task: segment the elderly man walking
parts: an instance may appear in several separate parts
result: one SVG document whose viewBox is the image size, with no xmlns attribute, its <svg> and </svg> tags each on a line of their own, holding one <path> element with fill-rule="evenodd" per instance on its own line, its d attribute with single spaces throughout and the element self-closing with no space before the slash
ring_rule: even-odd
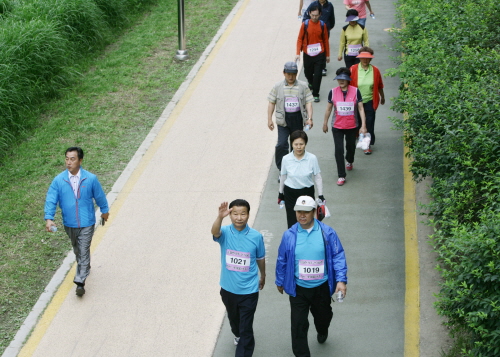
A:
<svg viewBox="0 0 500 357">
<path fill-rule="evenodd" d="M 56 230 L 54 220 L 57 204 L 61 208 L 64 228 L 71 241 L 77 262 L 77 270 L 73 281 L 77 285 L 76 295 L 82 297 L 85 293 L 85 281 L 90 272 L 90 247 L 94 231 L 94 226 L 96 222 L 95 215 L 94 200 L 101 210 L 101 218 L 107 222 L 109 215 L 109 209 L 107 199 L 100 183 L 95 175 L 80 167 L 85 153 L 80 147 L 71 147 L 66 150 L 65 157 L 66 170 L 54 178 L 47 192 L 45 204 L 46 231 L 50 232 Z"/>
<path fill-rule="evenodd" d="M 279 247 L 276 268 L 276 281 L 277 289 L 282 295 L 284 290 L 289 296 L 291 312 L 291 326 L 292 348 L 295 357 L 311 357 L 307 338 L 309 326 L 308 315 L 310 310 L 314 318 L 314 323 L 317 333 L 317 339 L 318 343 L 324 343 L 328 336 L 328 329 L 332 319 L 331 296 L 340 291 L 345 297 L 347 288 L 347 266 L 343 247 L 334 229 L 315 219 L 317 205 L 314 199 L 308 196 L 300 196 L 296 202 L 295 209 L 298 222 L 284 233 Z"/>
<path fill-rule="evenodd" d="M 311 92 L 306 83 L 297 79 L 298 68 L 294 61 L 285 63 L 283 72 L 285 79 L 275 84 L 268 96 L 268 126 L 270 130 L 274 130 L 274 124 L 272 118 L 273 113 L 275 113 L 276 124 L 278 128 L 278 140 L 275 149 L 275 160 L 278 170 L 281 171 L 281 166 L 282 158 L 290 152 L 291 150 L 288 140 L 291 133 L 297 130 L 303 130 L 305 125 L 313 126 L 313 121 L 312 117 L 313 113 L 312 103 L 313 99 Z"/>
</svg>

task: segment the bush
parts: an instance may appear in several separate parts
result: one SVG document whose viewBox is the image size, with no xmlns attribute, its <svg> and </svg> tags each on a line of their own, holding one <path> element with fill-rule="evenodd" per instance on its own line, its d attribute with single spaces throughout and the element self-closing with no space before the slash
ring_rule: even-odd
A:
<svg viewBox="0 0 500 357">
<path fill-rule="evenodd" d="M 78 75 L 79 69 L 78 65 L 84 59 L 95 55 L 113 40 L 113 34 L 117 34 L 116 30 L 124 27 L 128 22 L 127 15 L 147 10 L 145 5 L 156 1 L 154 0 L 28 0 L 24 1 L 0 0 L 0 162 L 10 147 L 22 133 L 37 124 L 39 107 L 43 102 L 58 96 Z"/>
<path fill-rule="evenodd" d="M 429 0 L 400 0 L 399 15 L 404 28 L 394 33 L 398 41 L 397 50 L 403 53 L 398 68 L 391 73 L 400 76 L 402 84 L 399 96 L 395 101 L 394 109 L 407 115 L 405 120 L 393 119 L 398 128 L 404 130 L 404 140 L 413 161 L 410 168 L 416 181 L 428 176 L 434 178 L 430 193 L 434 201 L 427 208 L 436 229 L 434 242 L 442 263 L 441 270 L 444 280 L 438 303 L 438 311 L 448 318 L 454 332 L 459 331 L 470 338 L 462 353 L 468 356 L 491 356 L 500 354 L 498 302 L 500 295 L 492 286 L 498 286 L 498 265 L 491 263 L 498 260 L 498 213 L 500 209 L 500 122 L 498 118 L 500 111 L 500 9 L 493 0 L 446 1 L 438 4 Z"/>
</svg>

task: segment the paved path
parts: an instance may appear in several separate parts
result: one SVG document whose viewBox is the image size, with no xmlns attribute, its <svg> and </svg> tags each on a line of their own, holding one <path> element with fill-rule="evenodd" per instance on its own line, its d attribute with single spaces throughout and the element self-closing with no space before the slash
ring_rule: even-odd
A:
<svg viewBox="0 0 500 357">
<path fill-rule="evenodd" d="M 113 202 L 109 224 L 97 230 L 93 244 L 92 273 L 87 282 L 87 294 L 81 299 L 75 297 L 71 271 L 64 280 L 20 356 L 231 356 L 234 350 L 219 295 L 219 248 L 211 239 L 210 230 L 219 202 L 239 197 L 248 199 L 252 207 L 250 225 L 264 233 L 267 247 L 267 284 L 261 295 L 255 322 L 257 344 L 255 356 L 291 356 L 288 298 L 277 293 L 274 283 L 274 264 L 278 245 L 286 224 L 285 212 L 277 208 L 277 172 L 273 160 L 276 131 L 270 133 L 266 124 L 267 95 L 273 84 L 281 79 L 284 62 L 293 58 L 299 24 L 296 18 L 297 4 L 286 1 L 242 0 L 221 38 L 172 111 L 164 112 L 165 122 Z M 308 150 L 318 156 L 323 176 L 326 197 L 333 217 L 325 221 L 337 230 L 346 250 L 349 267 L 348 296 L 343 304 L 335 304 L 331 336 L 324 345 L 317 345 L 311 328 L 311 350 L 314 355 L 363 356 L 402 356 L 404 341 L 405 249 L 404 245 L 402 144 L 398 139 L 400 134 L 390 129 L 390 101 L 377 112 L 377 141 L 372 157 L 357 152 L 354 170 L 349 173 L 345 187 L 336 187 L 332 133 L 322 134 L 321 127 L 328 89 L 333 86 L 333 72 L 344 63 L 336 61 L 338 39 L 345 11 L 335 2 L 338 23 L 331 36 L 332 58 L 321 92 L 322 102 L 314 105 L 315 126 L 310 132 Z M 375 51 L 375 63 L 383 72 L 393 65 L 389 57 L 390 36 L 384 29 L 393 25 L 394 9 L 391 1 L 382 0 L 373 6 L 378 19 L 368 21 L 371 45 Z M 396 95 L 398 84 L 396 79 L 386 78 L 386 99 Z"/>
</svg>

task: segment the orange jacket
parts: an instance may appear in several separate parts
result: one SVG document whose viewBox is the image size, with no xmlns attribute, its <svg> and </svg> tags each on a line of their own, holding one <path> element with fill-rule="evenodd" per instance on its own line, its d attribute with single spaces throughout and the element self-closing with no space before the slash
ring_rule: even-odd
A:
<svg viewBox="0 0 500 357">
<path fill-rule="evenodd" d="M 330 52 L 328 34 L 328 29 L 326 23 L 324 23 L 323 32 L 321 29 L 320 21 L 315 23 L 309 19 L 307 31 L 307 36 L 304 32 L 305 21 L 302 23 L 300 31 L 298 36 L 296 54 L 299 55 L 301 51 L 307 54 L 307 45 L 321 43 L 321 47 L 322 49 L 321 53 L 325 52 L 326 57 L 330 57 Z"/>
</svg>

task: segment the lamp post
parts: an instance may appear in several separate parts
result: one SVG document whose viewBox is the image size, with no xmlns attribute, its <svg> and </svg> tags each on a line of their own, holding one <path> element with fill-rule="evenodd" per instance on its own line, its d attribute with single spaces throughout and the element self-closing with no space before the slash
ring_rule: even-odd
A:
<svg viewBox="0 0 500 357">
<path fill-rule="evenodd" d="M 178 38 L 179 48 L 175 57 L 179 60 L 183 61 L 188 59 L 189 57 L 187 53 L 186 47 L 185 32 L 184 9 L 184 0 L 178 0 Z"/>
</svg>

